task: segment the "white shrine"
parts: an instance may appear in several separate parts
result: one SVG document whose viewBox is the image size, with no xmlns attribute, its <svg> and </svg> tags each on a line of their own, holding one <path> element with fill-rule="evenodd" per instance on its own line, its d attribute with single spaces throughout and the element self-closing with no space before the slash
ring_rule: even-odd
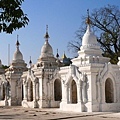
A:
<svg viewBox="0 0 120 120">
<path fill-rule="evenodd" d="M 37 64 L 32 65 L 32 61 L 30 59 L 30 65 L 27 69 L 26 64 L 23 59 L 23 56 L 19 49 L 19 44 L 20 46 L 18 39 L 16 45 L 17 49 L 14 54 L 12 63 L 9 68 L 4 71 L 2 68 L 2 64 L 0 60 L 0 106 L 13 106 L 22 105 L 23 107 L 40 108 L 46 108 L 57 107 L 65 111 L 89 112 L 120 111 L 120 57 L 118 64 L 114 65 L 109 62 L 110 59 L 102 56 L 102 52 L 98 43 L 96 37 L 91 30 L 90 25 L 90 20 L 88 16 L 87 23 L 87 29 L 83 37 L 82 42 L 82 46 L 80 47 L 80 51 L 78 51 L 78 57 L 71 60 L 73 63 L 68 66 L 62 66 L 57 53 L 57 59 L 53 54 L 53 50 L 48 40 L 49 38 L 48 30 L 46 30 L 45 38 L 45 42 L 41 49 L 41 53 L 36 63 Z"/>
</svg>

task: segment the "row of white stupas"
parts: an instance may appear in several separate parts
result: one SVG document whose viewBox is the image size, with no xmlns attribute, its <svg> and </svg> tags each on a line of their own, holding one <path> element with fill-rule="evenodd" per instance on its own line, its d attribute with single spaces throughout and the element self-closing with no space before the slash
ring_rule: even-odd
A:
<svg viewBox="0 0 120 120">
<path fill-rule="evenodd" d="M 69 111 L 85 112 L 106 111 L 120 111 L 120 60 L 117 65 L 114 65 L 109 62 L 110 59 L 102 56 L 102 52 L 98 43 L 96 37 L 91 30 L 90 25 L 90 20 L 88 16 L 87 23 L 87 29 L 83 37 L 82 42 L 82 46 L 80 47 L 80 51 L 78 51 L 78 57 L 71 60 L 73 62 L 68 66 L 60 66 L 60 61 L 54 57 L 52 48 L 48 41 L 49 37 L 48 31 L 46 31 L 45 39 L 45 43 L 41 49 L 41 54 L 35 65 L 33 65 L 30 59 L 30 67 L 27 69 L 26 64 L 23 59 L 23 56 L 19 49 L 19 42 L 16 43 L 17 49 L 14 55 L 13 60 L 9 68 L 4 71 L 0 68 L 0 106 L 13 106 L 20 105 L 24 107 L 39 108 L 45 108 L 58 107 L 62 110 Z"/>
</svg>

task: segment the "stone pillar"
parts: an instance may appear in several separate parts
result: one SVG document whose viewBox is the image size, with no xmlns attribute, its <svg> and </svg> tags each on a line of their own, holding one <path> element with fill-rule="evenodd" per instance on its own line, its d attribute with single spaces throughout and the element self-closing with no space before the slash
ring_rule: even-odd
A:
<svg viewBox="0 0 120 120">
<path fill-rule="evenodd" d="M 99 92 L 99 85 L 97 89 L 97 82 L 99 82 L 99 78 L 97 77 L 97 73 L 91 73 L 91 84 L 92 86 L 91 86 L 91 89 L 92 91 L 91 91 L 92 93 L 91 94 L 92 94 L 92 99 L 91 99 L 93 103 L 96 104 L 97 103 L 97 99 L 96 99 L 98 95 L 97 91 Z M 97 90 L 98 89 L 98 90 Z"/>
<path fill-rule="evenodd" d="M 0 101 L 2 97 L 1 93 L 2 89 L 1 91 L 1 85 L 0 88 Z"/>
<path fill-rule="evenodd" d="M 71 103 L 72 99 L 71 94 L 71 88 L 70 83 L 67 87 L 66 95 L 67 97 L 67 102 L 70 103 Z"/>
<path fill-rule="evenodd" d="M 18 85 L 17 90 L 18 88 L 17 92 L 18 104 L 19 105 L 21 105 L 22 99 L 22 85 L 20 85 L 22 84 Z"/>
<path fill-rule="evenodd" d="M 36 82 L 34 80 L 33 85 L 33 105 L 34 103 L 33 107 L 35 108 L 39 107 L 37 106 L 36 95 Z"/>
<path fill-rule="evenodd" d="M 79 104 L 80 112 L 83 112 L 84 111 L 84 107 L 82 97 L 82 86 L 81 79 L 77 85 L 77 104 Z"/>
<path fill-rule="evenodd" d="M 7 83 L 5 83 L 5 106 L 8 106 L 8 100 L 7 97 L 8 99 L 7 88 Z"/>
<path fill-rule="evenodd" d="M 3 83 L 1 86 L 1 98 L 3 101 Z"/>
<path fill-rule="evenodd" d="M 62 102 L 66 102 L 66 104 L 68 100 L 67 99 L 67 85 L 63 84 L 62 87 Z"/>
<path fill-rule="evenodd" d="M 87 95 L 86 87 L 86 83 L 87 82 L 83 81 L 83 102 L 86 103 L 87 102 L 86 93 Z"/>
<path fill-rule="evenodd" d="M 36 101 L 36 84 L 34 80 L 33 85 L 33 100 Z"/>
<path fill-rule="evenodd" d="M 79 83 L 77 85 L 77 93 L 78 99 L 78 103 L 82 103 L 82 87 L 81 89 L 82 85 L 81 87 L 81 81 L 79 81 Z"/>
<path fill-rule="evenodd" d="M 31 92 L 32 92 L 30 87 L 31 87 L 31 83 L 28 82 L 27 89 L 26 91 L 27 91 L 27 101 L 31 101 Z M 33 85 L 33 84 L 32 84 Z M 33 87 L 33 86 L 32 87 Z"/>
<path fill-rule="evenodd" d="M 17 104 L 17 97 L 16 84 L 16 80 L 13 79 L 11 82 L 11 87 L 12 85 L 11 90 L 11 104 L 12 106 L 16 106 Z"/>
<path fill-rule="evenodd" d="M 36 100 L 39 100 L 39 83 L 37 81 L 36 86 Z"/>
<path fill-rule="evenodd" d="M 101 102 L 101 98 L 100 97 L 101 94 L 100 91 L 101 93 L 100 88 L 100 83 L 101 82 L 97 81 L 97 99 L 99 103 Z"/>
<path fill-rule="evenodd" d="M 102 90 L 101 95 L 102 93 L 101 97 L 102 99 L 101 100 L 103 104 L 106 102 L 105 99 L 105 82 L 104 85 L 101 81 L 101 92 Z"/>
<path fill-rule="evenodd" d="M 24 97 L 23 95 L 24 98 L 22 99 L 27 100 L 27 84 L 23 84 L 23 88 L 24 86 L 23 91 Z"/>
<path fill-rule="evenodd" d="M 53 83 L 54 82 L 50 82 L 50 89 L 51 93 L 50 94 L 52 102 L 54 99 L 53 97 L 55 96 L 53 95 L 54 93 L 53 89 L 54 91 L 53 86 L 54 88 Z"/>
<path fill-rule="evenodd" d="M 39 100 L 43 99 L 42 98 L 42 82 L 41 84 L 40 79 L 38 83 L 39 85 L 39 89 L 38 87 L 39 95 Z"/>
<path fill-rule="evenodd" d="M 49 109 L 51 106 L 51 96 L 49 95 L 51 95 L 50 91 L 51 93 L 50 88 L 50 82 L 47 82 L 47 93 L 48 105 Z"/>
</svg>

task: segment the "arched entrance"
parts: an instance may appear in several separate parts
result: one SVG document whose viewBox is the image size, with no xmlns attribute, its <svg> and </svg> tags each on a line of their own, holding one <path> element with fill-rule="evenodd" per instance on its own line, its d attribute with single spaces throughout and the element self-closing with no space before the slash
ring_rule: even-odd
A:
<svg viewBox="0 0 120 120">
<path fill-rule="evenodd" d="M 61 83 L 62 82 L 58 79 L 57 78 L 54 82 L 54 100 L 57 101 L 61 101 L 62 97 Z"/>
<path fill-rule="evenodd" d="M 28 85 L 28 101 L 33 101 L 33 84 L 31 80 L 29 80 Z"/>
<path fill-rule="evenodd" d="M 73 80 L 72 79 L 71 86 L 71 98 L 72 102 L 71 100 L 72 103 L 77 103 L 77 89 L 76 82 Z"/>
<path fill-rule="evenodd" d="M 106 103 L 113 103 L 114 101 L 114 94 L 113 83 L 111 79 L 109 78 L 108 78 L 105 83 L 105 99 Z"/>
</svg>

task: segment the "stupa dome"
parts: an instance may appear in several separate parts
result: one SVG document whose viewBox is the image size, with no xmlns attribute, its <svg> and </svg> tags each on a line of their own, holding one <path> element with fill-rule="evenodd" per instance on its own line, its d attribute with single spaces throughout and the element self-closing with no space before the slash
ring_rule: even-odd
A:
<svg viewBox="0 0 120 120">
<path fill-rule="evenodd" d="M 14 60 L 23 60 L 23 56 L 19 49 L 19 45 L 20 45 L 19 41 L 17 39 L 16 47 L 17 45 L 17 48 L 14 54 L 13 59 Z"/>
<path fill-rule="evenodd" d="M 53 50 L 51 46 L 48 41 L 47 39 L 42 47 L 41 52 L 41 57 L 53 57 Z"/>
<path fill-rule="evenodd" d="M 87 29 L 82 39 L 82 46 L 98 46 L 97 38 L 96 37 L 90 29 L 90 24 L 89 26 L 88 24 Z"/>
<path fill-rule="evenodd" d="M 23 56 L 21 52 L 18 50 L 16 50 L 16 52 L 14 54 L 13 60 L 23 60 Z"/>
</svg>

